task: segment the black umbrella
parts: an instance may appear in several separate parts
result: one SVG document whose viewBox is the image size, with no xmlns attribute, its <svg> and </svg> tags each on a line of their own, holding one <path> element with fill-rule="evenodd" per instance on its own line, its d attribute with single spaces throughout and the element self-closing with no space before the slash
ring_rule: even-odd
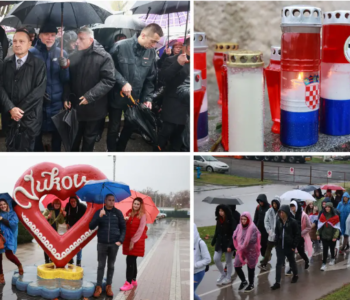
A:
<svg viewBox="0 0 350 300">
<path fill-rule="evenodd" d="M 60 135 L 65 149 L 68 152 L 70 152 L 72 148 L 75 139 L 78 131 L 78 121 L 77 114 L 76 110 L 72 108 L 71 110 L 63 111 L 62 111 L 51 118 Z"/>
<path fill-rule="evenodd" d="M 234 197 L 207 197 L 201 201 L 204 202 L 211 204 L 216 204 L 233 205 L 239 205 L 243 204 L 243 202 L 240 198 Z"/>
<path fill-rule="evenodd" d="M 302 190 L 300 191 L 311 192 L 320 188 L 320 186 L 311 185 L 307 185 L 309 186 L 305 186 L 298 189 Z"/>
<path fill-rule="evenodd" d="M 12 15 L 6 15 L 0 23 L 0 25 L 2 25 L 10 27 L 17 29 L 23 27 L 22 23 L 16 16 Z"/>
<path fill-rule="evenodd" d="M 168 14 L 168 42 L 169 40 L 169 14 L 172 13 L 187 11 L 187 17 L 185 31 L 184 40 L 186 40 L 187 31 L 188 23 L 188 19 L 190 8 L 190 1 L 136 1 L 132 8 L 133 14 L 147 14 L 146 19 L 150 13 L 160 15 L 164 14 Z"/>
</svg>

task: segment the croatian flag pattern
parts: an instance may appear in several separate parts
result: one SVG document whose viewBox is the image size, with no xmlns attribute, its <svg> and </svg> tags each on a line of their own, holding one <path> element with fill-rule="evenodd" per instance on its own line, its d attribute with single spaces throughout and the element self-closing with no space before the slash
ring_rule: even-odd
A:
<svg viewBox="0 0 350 300">
<path fill-rule="evenodd" d="M 313 83 L 306 86 L 305 99 L 305 100 L 307 107 L 311 109 L 315 109 L 319 107 L 320 94 L 319 83 L 317 82 L 315 83 Z"/>
</svg>

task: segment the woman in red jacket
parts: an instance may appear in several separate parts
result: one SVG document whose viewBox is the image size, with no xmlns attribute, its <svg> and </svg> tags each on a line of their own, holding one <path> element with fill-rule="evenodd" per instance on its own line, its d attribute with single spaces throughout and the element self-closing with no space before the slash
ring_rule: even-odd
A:
<svg viewBox="0 0 350 300">
<path fill-rule="evenodd" d="M 137 280 L 136 282 L 137 272 L 137 257 L 143 257 L 145 250 L 145 239 L 147 238 L 146 231 L 147 233 L 146 218 L 144 204 L 142 198 L 137 197 L 133 201 L 132 208 L 126 214 L 125 221 L 126 219 L 126 232 L 125 239 L 123 243 L 123 254 L 127 255 L 126 262 L 127 266 L 126 277 L 126 281 L 124 285 L 119 289 L 123 291 L 127 291 L 137 286 Z"/>
</svg>

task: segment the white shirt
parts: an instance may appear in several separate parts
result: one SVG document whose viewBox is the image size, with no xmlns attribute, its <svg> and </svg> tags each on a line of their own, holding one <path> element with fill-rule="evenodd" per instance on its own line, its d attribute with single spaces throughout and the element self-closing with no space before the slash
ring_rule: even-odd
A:
<svg viewBox="0 0 350 300">
<path fill-rule="evenodd" d="M 17 59 L 21 59 L 22 63 L 21 64 L 22 67 L 26 61 L 28 57 L 28 52 L 27 55 L 21 58 L 20 58 L 15 55 L 16 61 L 16 68 L 17 70 L 19 66 L 17 61 L 19 60 Z"/>
</svg>

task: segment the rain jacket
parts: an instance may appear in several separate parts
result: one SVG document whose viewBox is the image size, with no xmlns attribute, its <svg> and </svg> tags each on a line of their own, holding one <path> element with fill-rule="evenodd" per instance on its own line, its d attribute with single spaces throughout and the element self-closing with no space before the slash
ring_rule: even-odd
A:
<svg viewBox="0 0 350 300">
<path fill-rule="evenodd" d="M 323 197 L 321 189 L 320 188 L 314 191 L 314 195 L 313 195 L 316 200 L 316 203 L 313 204 L 316 205 L 318 208 L 320 213 L 322 210 L 322 202 L 324 199 L 324 197 Z M 320 196 L 318 197 L 316 197 L 316 192 L 317 190 Z"/>
<path fill-rule="evenodd" d="M 114 207 L 110 210 L 105 209 L 106 214 L 102 218 L 99 216 L 101 209 L 96 212 L 90 222 L 89 226 L 90 230 L 94 230 L 98 225 L 98 230 L 97 234 L 98 238 L 98 243 L 108 244 L 112 244 L 118 242 L 123 243 L 125 238 L 126 228 L 126 224 L 123 215 L 121 211 Z"/>
<path fill-rule="evenodd" d="M 241 222 L 240 217 L 241 217 L 240 213 L 236 210 L 236 205 L 228 205 L 228 206 L 231 210 L 234 226 L 234 230 L 236 230 L 237 225 Z"/>
<path fill-rule="evenodd" d="M 70 61 L 70 94 L 65 93 L 65 100 L 69 98 L 72 103 L 72 105 L 77 111 L 78 121 L 97 121 L 105 118 L 107 114 L 108 104 L 108 93 L 113 87 L 115 83 L 115 70 L 112 58 L 95 39 L 93 43 L 88 49 L 75 52 L 69 57 Z M 89 103 L 86 105 L 79 105 L 80 101 L 79 98 L 84 96 Z"/>
<path fill-rule="evenodd" d="M 257 227 L 261 233 L 262 237 L 262 239 L 266 240 L 268 235 L 265 227 L 264 221 L 265 219 L 265 215 L 269 208 L 270 208 L 270 204 L 268 203 L 267 198 L 265 194 L 259 194 L 256 200 L 258 203 L 254 216 L 254 222 Z M 265 204 L 262 206 L 260 206 L 259 201 L 261 201 Z"/>
<path fill-rule="evenodd" d="M 206 266 L 210 264 L 211 262 L 211 258 L 206 244 L 200 237 L 196 226 L 194 223 L 194 274 L 198 273 L 204 270 L 205 270 Z"/>
<path fill-rule="evenodd" d="M 0 94 L 0 103 L 3 107 L 3 111 L 8 114 L 9 122 L 6 126 L 10 126 L 18 123 L 11 119 L 9 112 L 13 107 L 18 107 L 24 111 L 24 115 L 20 121 L 21 127 L 25 129 L 25 131 L 29 137 L 36 137 L 41 133 L 42 118 L 43 98 L 45 93 L 46 85 L 46 67 L 44 62 L 36 57 L 30 52 L 28 52 L 28 56 L 26 61 L 18 71 L 16 69 L 16 60 L 15 55 L 6 58 L 3 65 L 2 79 L 0 81 L 1 85 Z M 17 149 L 17 151 L 21 151 L 23 149 Z"/>
<path fill-rule="evenodd" d="M 162 119 L 167 122 L 180 125 L 185 125 L 187 120 L 187 116 L 189 113 L 190 105 L 189 107 L 189 102 L 179 97 L 177 93 L 177 88 L 184 83 L 186 79 L 190 74 L 190 64 L 186 64 L 183 66 L 180 65 L 177 60 L 180 54 L 168 58 L 164 61 L 160 75 L 164 83 L 165 87 L 163 98 Z M 190 60 L 189 56 L 186 57 Z"/>
<path fill-rule="evenodd" d="M 340 234 L 339 229 L 336 228 L 326 223 L 321 228 L 319 223 L 318 228 L 318 229 L 316 233 L 321 239 L 328 240 L 336 239 L 338 238 Z M 334 210 L 333 206 L 334 205 L 330 202 L 325 205 L 331 207 L 331 209 L 330 213 L 324 212 L 322 212 L 322 215 L 324 215 L 327 221 L 328 220 L 337 215 Z M 320 224 L 320 219 L 319 222 Z"/>
<path fill-rule="evenodd" d="M 69 69 L 63 69 L 59 66 L 60 48 L 54 44 L 49 51 L 45 45 L 38 39 L 37 45 L 29 50 L 34 56 L 40 59 L 45 62 L 46 66 L 47 82 L 46 88 L 46 92 L 51 100 L 50 103 L 44 101 L 43 108 L 43 114 L 42 131 L 47 132 L 54 131 L 55 127 L 53 123 L 51 118 L 55 115 L 60 112 L 63 107 L 63 95 L 64 85 L 69 82 Z M 68 57 L 67 53 L 64 50 L 63 55 L 66 59 Z"/>
<path fill-rule="evenodd" d="M 290 209 L 289 205 L 282 205 L 279 211 L 284 211 L 287 215 L 287 220 L 285 224 L 283 222 L 281 218 L 277 219 L 275 231 L 275 240 L 276 246 L 280 246 L 283 249 L 295 249 L 299 243 L 301 237 L 301 233 L 297 223 L 295 219 L 290 216 Z"/>
<path fill-rule="evenodd" d="M 266 231 L 268 234 L 268 241 L 273 242 L 275 241 L 275 229 L 276 223 L 278 216 L 278 211 L 280 207 L 280 199 L 279 197 L 275 197 L 271 202 L 271 208 L 266 212 L 264 220 L 264 224 Z M 273 208 L 273 204 L 274 202 L 277 203 L 277 210 L 276 210 Z"/>
<path fill-rule="evenodd" d="M 234 223 L 232 217 L 231 211 L 228 206 L 220 204 L 216 208 L 215 214 L 217 223 L 216 226 L 215 232 L 211 245 L 214 246 L 215 244 L 215 251 L 219 252 L 217 251 L 227 252 L 227 248 L 229 248 L 234 249 L 232 237 L 234 230 Z M 225 213 L 225 218 L 223 221 L 219 214 L 219 209 L 222 209 Z"/>
<path fill-rule="evenodd" d="M 132 86 L 132 95 L 134 100 L 138 100 L 142 103 L 149 101 L 152 102 L 151 93 L 155 90 L 154 81 L 156 77 L 156 53 L 154 49 L 146 49 L 138 43 L 138 35 L 135 34 L 132 38 L 119 41 L 113 46 L 110 52 L 112 56 L 116 70 L 116 82 L 113 95 L 110 98 L 110 107 L 118 109 L 126 109 L 128 104 L 132 103 L 125 97 L 121 97 L 120 92 L 125 84 L 128 83 Z"/>
<path fill-rule="evenodd" d="M 56 217 L 56 213 L 52 206 L 51 207 L 46 209 L 43 214 L 43 215 L 47 220 L 52 227 L 57 231 L 58 229 L 58 224 L 62 224 L 65 223 L 65 219 L 64 215 L 60 211 L 58 215 Z M 48 217 L 51 212 L 51 218 L 49 219 Z"/>
<path fill-rule="evenodd" d="M 341 231 L 341 235 L 345 235 L 344 234 L 346 230 L 346 221 L 350 213 L 350 195 L 346 192 L 345 192 L 342 197 L 342 199 L 340 203 L 338 204 L 337 209 L 340 213 L 340 219 Z M 344 203 L 344 197 L 346 197 L 349 199 L 347 203 Z"/>
<path fill-rule="evenodd" d="M 0 221 L 0 228 L 1 232 L 5 238 L 6 240 L 4 249 L 0 249 L 0 253 L 4 253 L 7 250 L 11 250 L 15 255 L 17 248 L 18 226 L 18 218 L 15 212 L 12 207 L 12 203 L 6 201 L 9 207 L 10 211 L 6 212 L 0 211 L 0 216 L 4 219 Z"/>
<path fill-rule="evenodd" d="M 346 226 L 345 235 L 346 235 L 350 236 L 350 214 L 346 220 Z"/>
</svg>

